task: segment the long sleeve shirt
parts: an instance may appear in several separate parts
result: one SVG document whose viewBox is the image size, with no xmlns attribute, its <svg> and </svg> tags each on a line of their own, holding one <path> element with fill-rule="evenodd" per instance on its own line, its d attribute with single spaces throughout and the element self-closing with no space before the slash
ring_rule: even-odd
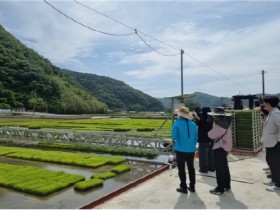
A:
<svg viewBox="0 0 280 210">
<path fill-rule="evenodd" d="M 175 143 L 174 149 L 176 150 L 174 151 L 185 152 L 195 152 L 196 150 L 196 146 L 198 137 L 197 128 L 196 124 L 191 120 L 186 119 L 182 117 L 181 117 L 175 121 L 173 125 L 172 132 L 172 138 Z"/>
<path fill-rule="evenodd" d="M 213 150 L 215 149 L 222 148 L 226 151 L 231 151 L 232 147 L 232 132 L 230 127 L 229 126 L 228 130 L 216 124 L 214 124 L 213 127 L 208 133 L 209 138 L 213 139 L 214 141 Z M 217 140 L 222 136 L 223 136 L 219 141 L 215 142 L 215 140 Z M 226 135 L 225 133 L 226 131 Z"/>
<path fill-rule="evenodd" d="M 269 114 L 267 117 L 264 122 L 263 129 L 262 138 L 264 146 L 268 148 L 274 147 L 277 143 L 278 142 L 280 142 L 280 112 L 278 108 L 274 108 Z"/>
</svg>

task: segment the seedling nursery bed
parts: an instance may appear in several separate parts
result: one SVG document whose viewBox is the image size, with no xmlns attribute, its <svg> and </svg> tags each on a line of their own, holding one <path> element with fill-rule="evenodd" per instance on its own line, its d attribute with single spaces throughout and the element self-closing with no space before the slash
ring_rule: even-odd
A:
<svg viewBox="0 0 280 210">
<path fill-rule="evenodd" d="M 144 158 L 140 158 L 126 157 L 126 163 L 130 166 L 131 170 L 118 174 L 111 178 L 104 180 L 103 185 L 86 191 L 78 191 L 74 189 L 74 185 L 71 185 L 63 189 L 45 196 L 38 196 L 25 193 L 4 187 L 0 187 L 0 208 L 3 209 L 76 209 L 122 187 L 162 167 L 163 161 L 151 161 Z M 46 169 L 55 172 L 62 171 L 69 174 L 84 176 L 88 181 L 93 174 L 100 174 L 110 170 L 113 166 L 106 165 L 94 168 L 60 164 L 30 160 L 21 159 L 5 156 L 0 156 L 0 164 L 35 167 L 39 169 Z"/>
</svg>

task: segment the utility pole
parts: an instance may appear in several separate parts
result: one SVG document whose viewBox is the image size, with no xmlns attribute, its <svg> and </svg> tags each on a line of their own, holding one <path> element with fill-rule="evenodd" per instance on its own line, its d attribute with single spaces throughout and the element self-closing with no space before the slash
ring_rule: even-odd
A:
<svg viewBox="0 0 280 210">
<path fill-rule="evenodd" d="M 183 56 L 184 52 L 182 48 L 181 50 L 181 103 L 184 103 L 184 101 L 183 94 L 184 96 L 183 89 Z"/>
<path fill-rule="evenodd" d="M 265 93 L 265 85 L 264 76 L 265 72 L 263 69 L 261 73 L 262 75 L 262 95 L 264 99 Z"/>
</svg>

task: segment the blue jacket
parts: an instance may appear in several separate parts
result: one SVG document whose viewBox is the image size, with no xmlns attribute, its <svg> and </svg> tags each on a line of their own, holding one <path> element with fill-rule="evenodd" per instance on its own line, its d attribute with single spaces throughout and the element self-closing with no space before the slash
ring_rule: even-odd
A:
<svg viewBox="0 0 280 210">
<path fill-rule="evenodd" d="M 196 147 L 198 136 L 197 126 L 196 125 L 194 121 L 186 119 L 182 117 L 181 117 L 175 121 L 172 128 L 172 138 L 175 143 L 175 151 L 186 152 L 194 152 L 196 151 Z"/>
</svg>

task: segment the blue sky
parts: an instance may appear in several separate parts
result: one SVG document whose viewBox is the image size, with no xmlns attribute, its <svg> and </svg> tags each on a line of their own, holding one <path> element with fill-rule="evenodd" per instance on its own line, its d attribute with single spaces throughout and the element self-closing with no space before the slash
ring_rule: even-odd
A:
<svg viewBox="0 0 280 210">
<path fill-rule="evenodd" d="M 180 50 L 184 49 L 183 60 L 183 93 L 202 92 L 220 97 L 228 97 L 239 94 L 251 94 L 262 93 L 262 80 L 261 71 L 265 69 L 265 92 L 272 94 L 280 92 L 279 78 L 280 74 L 280 1 L 201 1 L 197 0 L 157 1 L 134 1 L 77 1 L 87 6 L 87 8 L 71 0 L 59 1 L 47 1 L 52 5 L 70 17 L 95 30 L 89 29 L 80 25 L 59 13 L 43 1 L 0 1 L 0 24 L 23 43 L 51 61 L 56 66 L 74 71 L 90 73 L 110 77 L 124 82 L 134 88 L 155 97 L 168 97 L 181 94 L 181 61 Z M 93 31 L 96 30 L 112 34 L 133 34 L 129 36 L 113 36 Z M 92 10 L 94 9 L 122 23 L 118 23 Z M 141 38 L 135 34 L 133 29 L 137 29 Z"/>
</svg>

